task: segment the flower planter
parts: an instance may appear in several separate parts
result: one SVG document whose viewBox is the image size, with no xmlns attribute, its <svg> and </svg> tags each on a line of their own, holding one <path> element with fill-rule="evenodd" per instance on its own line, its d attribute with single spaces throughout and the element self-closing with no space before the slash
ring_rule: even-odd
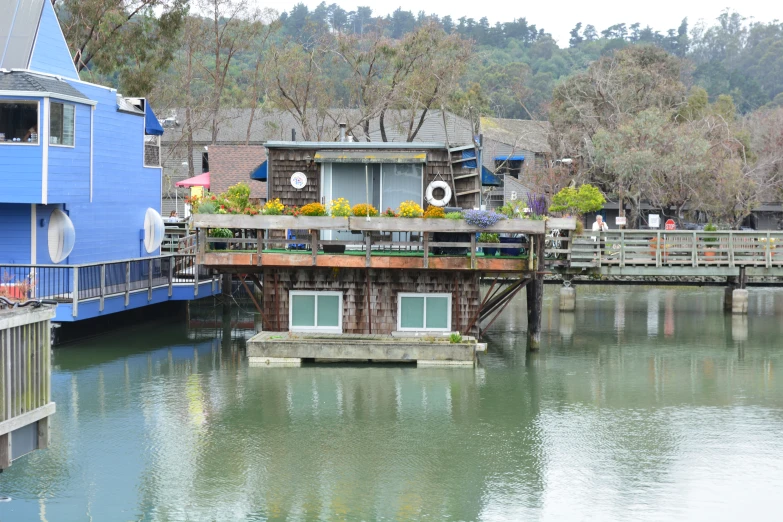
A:
<svg viewBox="0 0 783 522">
<path fill-rule="evenodd" d="M 346 249 L 346 245 L 340 245 L 322 244 L 324 253 L 329 254 L 344 254 Z"/>
<path fill-rule="evenodd" d="M 490 256 L 488 257 L 496 256 L 498 249 L 497 247 L 482 247 L 482 250 L 485 257 Z"/>
<path fill-rule="evenodd" d="M 500 255 L 505 256 L 519 256 L 521 253 L 521 248 L 500 248 Z M 521 243 L 523 240 L 523 238 L 506 237 L 499 237 L 500 243 Z"/>
<path fill-rule="evenodd" d="M 450 232 L 433 232 L 433 242 L 452 242 L 469 243 L 471 240 L 472 233 Z M 468 251 L 468 247 L 433 247 L 433 253 L 436 255 L 452 255 L 456 256 L 461 255 L 466 255 Z"/>
</svg>

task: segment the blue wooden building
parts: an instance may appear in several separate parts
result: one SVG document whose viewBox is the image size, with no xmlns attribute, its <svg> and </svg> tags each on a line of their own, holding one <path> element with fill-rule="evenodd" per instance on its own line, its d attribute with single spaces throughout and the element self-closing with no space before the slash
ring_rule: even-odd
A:
<svg viewBox="0 0 783 522">
<path fill-rule="evenodd" d="M 164 225 L 160 213 L 161 175 L 160 140 L 163 130 L 145 98 L 126 98 L 111 88 L 80 81 L 50 0 L 0 0 L 0 295 L 54 298 L 61 302 L 55 321 L 74 321 L 168 300 L 183 300 L 213 294 L 217 285 L 212 281 L 199 280 L 196 269 L 187 257 L 160 256 Z"/>
</svg>

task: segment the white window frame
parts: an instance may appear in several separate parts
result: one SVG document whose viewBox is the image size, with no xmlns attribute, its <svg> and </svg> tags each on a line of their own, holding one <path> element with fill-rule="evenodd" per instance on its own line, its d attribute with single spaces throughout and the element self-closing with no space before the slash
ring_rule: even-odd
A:
<svg viewBox="0 0 783 522">
<path fill-rule="evenodd" d="M 43 138 L 41 121 L 42 117 L 41 110 L 41 100 L 15 99 L 7 98 L 9 99 L 0 99 L 0 102 L 7 103 L 35 103 L 37 107 L 36 109 L 37 113 L 38 141 L 35 143 L 6 141 L 0 142 L 0 145 L 25 146 L 38 146 L 42 145 Z M 48 128 L 45 136 L 48 138 Z"/>
<path fill-rule="evenodd" d="M 77 116 L 76 105 L 71 103 L 67 103 L 62 101 L 56 100 L 49 100 L 49 124 L 50 128 L 52 123 L 51 124 L 52 104 L 60 104 L 64 106 L 68 105 L 73 107 L 73 144 L 71 145 L 62 144 L 62 143 L 57 144 L 51 143 L 51 128 L 47 129 L 47 137 L 49 141 L 48 144 L 51 147 L 75 148 L 76 142 L 76 129 L 77 127 L 76 122 Z"/>
<path fill-rule="evenodd" d="M 401 292 L 397 294 L 397 331 L 403 331 L 426 332 L 452 332 L 452 293 L 407 293 Z M 402 297 L 425 297 L 423 324 L 423 328 L 403 328 L 401 325 L 402 312 L 401 314 Z M 447 298 L 447 328 L 427 328 L 426 315 L 426 299 L 430 297 Z"/>
<path fill-rule="evenodd" d="M 309 333 L 326 333 L 339 334 L 343 333 L 343 292 L 337 291 L 317 291 L 289 290 L 289 305 L 288 324 L 290 332 Z M 318 311 L 318 296 L 337 296 L 339 300 L 339 308 L 338 327 L 306 326 L 292 326 L 293 316 L 293 297 L 297 295 L 315 295 L 314 319 L 317 323 Z"/>
<path fill-rule="evenodd" d="M 143 166 L 146 168 L 162 168 L 161 145 L 161 135 L 149 135 L 145 134 L 143 141 Z M 147 164 L 146 159 L 147 159 L 146 150 L 148 143 L 153 143 L 153 141 L 155 146 L 157 146 L 158 152 L 158 165 Z M 153 138 L 153 139 L 148 142 L 148 138 Z"/>
</svg>

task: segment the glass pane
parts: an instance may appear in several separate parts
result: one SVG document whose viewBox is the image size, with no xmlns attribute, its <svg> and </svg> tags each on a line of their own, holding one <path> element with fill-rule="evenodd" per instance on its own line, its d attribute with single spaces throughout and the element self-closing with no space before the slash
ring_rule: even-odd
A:
<svg viewBox="0 0 783 522">
<path fill-rule="evenodd" d="M 449 314 L 448 305 L 448 298 L 444 297 L 427 297 L 426 302 L 426 312 L 427 328 L 436 328 L 443 329 L 448 328 L 448 318 Z"/>
<path fill-rule="evenodd" d="M 424 328 L 424 297 L 401 297 L 401 302 L 400 311 L 401 315 L 400 320 L 400 328 Z"/>
<path fill-rule="evenodd" d="M 0 102 L 0 142 L 38 143 L 38 105 L 34 102 Z"/>
<path fill-rule="evenodd" d="M 361 203 L 366 203 L 373 195 L 372 187 L 368 189 L 366 181 L 372 183 L 373 177 L 371 167 L 365 168 L 365 164 L 343 163 L 332 163 L 332 186 L 331 199 L 334 200 L 341 198 L 347 199 L 351 207 Z M 337 240 L 361 240 L 361 235 L 346 231 L 338 231 L 333 233 L 332 239 Z M 327 205 L 331 202 L 326 202 Z"/>
<path fill-rule="evenodd" d="M 63 105 L 63 125 L 62 144 L 70 146 L 74 146 L 74 115 L 75 107 L 72 105 Z"/>
<path fill-rule="evenodd" d="M 315 295 L 291 295 L 292 303 L 292 318 L 291 322 L 292 326 L 307 326 L 311 327 L 315 326 Z"/>
<path fill-rule="evenodd" d="M 330 296 L 320 295 L 318 298 L 318 302 L 317 325 L 320 327 L 340 327 L 339 320 L 339 316 L 340 312 L 339 307 L 339 296 Z"/>
<path fill-rule="evenodd" d="M 51 102 L 50 105 L 50 144 L 54 144 L 57 145 L 62 143 L 63 125 L 63 104 Z"/>
<path fill-rule="evenodd" d="M 396 210 L 403 201 L 412 200 L 422 205 L 422 166 L 419 164 L 383 164 L 382 189 L 382 204 L 384 209 L 391 208 Z"/>
</svg>

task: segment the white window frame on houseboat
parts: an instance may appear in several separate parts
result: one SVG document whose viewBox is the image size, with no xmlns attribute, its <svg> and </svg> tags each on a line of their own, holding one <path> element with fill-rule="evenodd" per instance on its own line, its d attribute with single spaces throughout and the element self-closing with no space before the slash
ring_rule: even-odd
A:
<svg viewBox="0 0 783 522">
<path fill-rule="evenodd" d="M 452 293 L 404 293 L 402 292 L 397 294 L 397 331 L 438 332 L 450 332 L 452 327 Z M 424 302 L 423 313 L 422 328 L 406 327 L 402 327 L 402 303 L 404 297 L 424 297 Z M 447 328 L 428 328 L 426 318 L 427 298 L 447 298 Z"/>
<path fill-rule="evenodd" d="M 341 334 L 343 330 L 343 292 L 335 291 L 317 291 L 289 290 L 289 305 L 288 324 L 290 332 L 311 333 L 324 333 Z M 293 326 L 293 310 L 294 296 L 302 296 L 311 295 L 315 297 L 314 316 L 314 326 Z M 318 296 L 337 296 L 339 301 L 338 310 L 338 326 L 321 326 L 317 324 L 318 316 Z"/>
<path fill-rule="evenodd" d="M 17 142 L 11 141 L 4 141 L 0 142 L 0 145 L 10 145 L 17 146 L 21 145 L 28 146 L 38 146 L 42 144 L 42 128 L 43 126 L 41 122 L 41 104 L 40 100 L 18 99 L 0 99 L 0 103 L 10 103 L 8 104 L 19 103 L 36 104 L 36 115 L 37 119 L 36 126 L 38 129 L 38 138 L 36 142 L 31 142 L 21 141 Z"/>
<path fill-rule="evenodd" d="M 71 148 L 75 148 L 76 140 L 76 120 L 77 116 L 76 105 L 71 103 L 67 103 L 57 100 L 49 100 L 49 125 L 48 134 L 49 146 L 56 147 Z M 62 105 L 63 107 L 63 116 L 65 113 L 65 107 L 69 106 L 73 108 L 72 132 L 73 144 L 56 143 L 52 143 L 53 136 L 51 130 L 53 122 L 52 113 L 53 105 L 57 104 Z M 63 118 L 63 136 L 65 133 L 65 123 Z"/>
<path fill-rule="evenodd" d="M 144 134 L 143 141 L 143 166 L 146 168 L 159 168 L 162 166 L 161 149 L 161 135 L 152 135 Z M 148 138 L 150 143 L 157 147 L 158 153 L 158 164 L 156 165 L 147 163 L 147 158 L 146 149 L 148 142 Z"/>
</svg>

